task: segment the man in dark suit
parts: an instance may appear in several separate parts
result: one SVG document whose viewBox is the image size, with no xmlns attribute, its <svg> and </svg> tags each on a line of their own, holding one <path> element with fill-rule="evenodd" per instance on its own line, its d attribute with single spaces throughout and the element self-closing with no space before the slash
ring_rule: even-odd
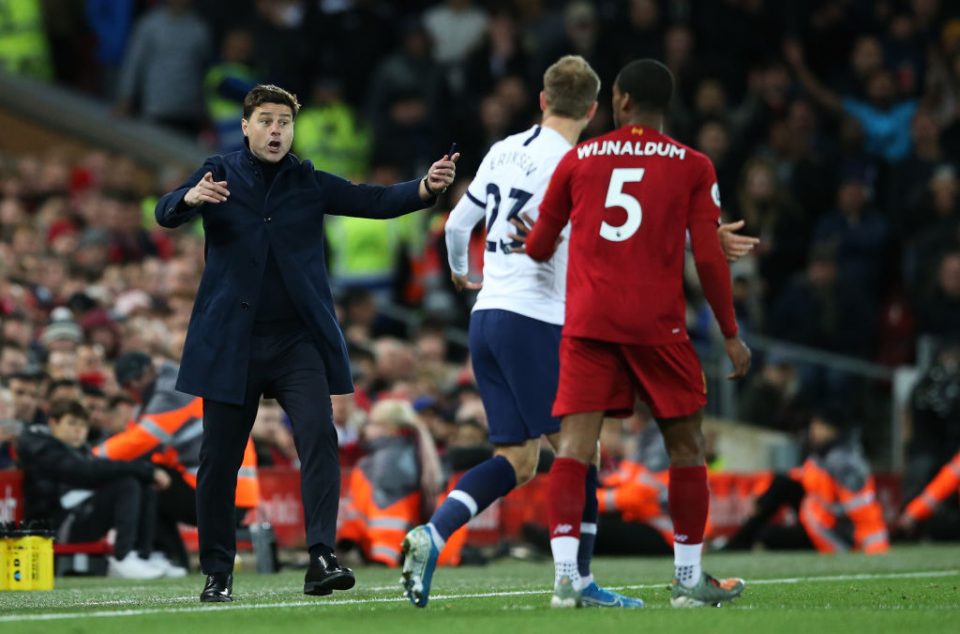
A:
<svg viewBox="0 0 960 634">
<path fill-rule="evenodd" d="M 190 322 L 176 389 L 204 398 L 204 420 L 197 493 L 200 564 L 208 579 L 200 598 L 203 602 L 232 600 L 232 568 L 235 554 L 234 501 L 237 474 L 262 393 L 277 399 L 292 420 L 301 463 L 302 493 L 310 562 L 304 585 L 305 594 L 324 595 L 354 587 L 353 571 L 339 565 L 333 553 L 340 486 L 337 436 L 332 420 L 330 395 L 353 392 L 347 349 L 336 319 L 326 269 L 323 242 L 324 214 L 380 218 L 395 217 L 424 208 L 454 180 L 457 154 L 436 161 L 424 178 L 387 187 L 357 185 L 319 170 L 289 153 L 299 104 L 291 93 L 275 86 L 257 86 L 245 96 L 242 124 L 246 149 L 208 159 L 180 188 L 160 198 L 155 212 L 159 225 L 173 228 L 201 215 L 206 233 L 206 263 Z"/>
</svg>

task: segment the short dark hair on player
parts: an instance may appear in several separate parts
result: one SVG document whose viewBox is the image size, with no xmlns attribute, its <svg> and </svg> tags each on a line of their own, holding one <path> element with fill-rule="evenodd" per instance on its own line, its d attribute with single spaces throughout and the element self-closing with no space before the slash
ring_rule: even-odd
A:
<svg viewBox="0 0 960 634">
<path fill-rule="evenodd" d="M 58 399 L 51 404 L 48 414 L 49 419 L 57 421 L 66 416 L 71 416 L 85 421 L 89 421 L 89 414 L 87 410 L 79 401 L 71 399 Z"/>
<path fill-rule="evenodd" d="M 563 57 L 548 68 L 544 75 L 544 92 L 550 113 L 578 120 L 585 117 L 596 100 L 600 89 L 600 80 L 597 74 L 582 56 L 570 55 Z"/>
<path fill-rule="evenodd" d="M 640 59 L 629 63 L 621 70 L 616 79 L 615 83 L 621 93 L 628 94 L 638 110 L 646 112 L 665 113 L 669 106 L 674 88 L 674 79 L 670 70 L 662 63 L 653 59 Z"/>
<path fill-rule="evenodd" d="M 256 86 L 248 92 L 244 99 L 243 106 L 243 118 L 248 120 L 256 108 L 266 103 L 271 103 L 290 106 L 294 119 L 300 108 L 300 104 L 294 94 L 284 89 L 272 84 L 262 84 Z"/>
</svg>

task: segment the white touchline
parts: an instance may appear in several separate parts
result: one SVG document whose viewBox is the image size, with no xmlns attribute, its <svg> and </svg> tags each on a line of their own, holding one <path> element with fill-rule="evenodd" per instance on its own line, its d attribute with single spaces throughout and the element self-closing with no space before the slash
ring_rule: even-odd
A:
<svg viewBox="0 0 960 634">
<path fill-rule="evenodd" d="M 250 610 L 295 607 L 316 607 L 406 602 L 405 597 L 376 597 L 364 599 L 350 599 L 287 601 L 283 602 L 197 606 L 119 610 L 109 610 L 86 612 L 66 612 L 43 614 L 15 614 L 0 616 L 0 623 L 61 620 L 88 618 L 107 618 L 172 613 L 210 613 L 235 610 Z M 769 585 L 817 582 L 946 577 L 960 575 L 960 570 L 943 570 L 939 571 L 921 571 L 898 573 L 858 574 L 749 580 L 746 585 Z M 539 595 L 550 594 L 551 590 L 546 589 L 442 595 L 432 596 L 430 601 Z M 629 590 L 665 588 L 666 583 L 610 587 L 614 590 Z M 401 592 L 398 584 L 397 593 Z"/>
</svg>

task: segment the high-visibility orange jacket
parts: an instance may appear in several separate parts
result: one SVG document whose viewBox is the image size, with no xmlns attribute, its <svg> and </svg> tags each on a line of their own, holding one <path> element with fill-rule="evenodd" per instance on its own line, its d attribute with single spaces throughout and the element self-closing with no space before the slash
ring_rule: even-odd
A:
<svg viewBox="0 0 960 634">
<path fill-rule="evenodd" d="M 871 554 L 886 552 L 889 548 L 889 538 L 881 506 L 876 498 L 875 482 L 868 465 L 859 448 L 853 445 L 839 444 L 822 455 L 810 455 L 801 468 L 799 478 L 806 494 L 800 506 L 799 519 L 811 540 L 821 553 L 845 552 L 853 548 Z"/>
<path fill-rule="evenodd" d="M 960 492 L 960 452 L 958 452 L 938 473 L 918 496 L 911 501 L 905 509 L 905 513 L 916 521 L 924 521 L 932 515 L 936 507 L 951 495 Z"/>
<path fill-rule="evenodd" d="M 597 491 L 600 513 L 619 512 L 624 520 L 648 524 L 657 530 L 668 544 L 673 544 L 673 527 L 667 504 L 668 498 L 669 471 L 653 472 L 641 463 L 625 460 L 620 463 L 618 470 L 604 477 Z"/>
<path fill-rule="evenodd" d="M 406 438 L 382 438 L 371 443 L 371 451 L 359 461 L 351 473 L 346 498 L 341 501 L 341 511 L 339 516 L 338 539 L 352 541 L 359 545 L 367 559 L 395 567 L 399 565 L 403 538 L 408 530 L 420 522 L 422 497 L 419 485 L 419 469 L 417 465 L 416 448 Z"/>
<path fill-rule="evenodd" d="M 125 430 L 110 437 L 94 448 L 95 455 L 115 460 L 133 460 L 150 455 L 153 462 L 177 470 L 191 487 L 195 489 L 199 465 L 203 412 L 201 398 L 176 391 L 177 365 L 165 362 L 160 368 L 154 390 L 148 401 L 143 405 Z M 256 508 L 260 496 L 256 457 L 252 440 L 248 440 L 238 478 L 236 494 L 236 506 L 243 508 Z"/>
</svg>

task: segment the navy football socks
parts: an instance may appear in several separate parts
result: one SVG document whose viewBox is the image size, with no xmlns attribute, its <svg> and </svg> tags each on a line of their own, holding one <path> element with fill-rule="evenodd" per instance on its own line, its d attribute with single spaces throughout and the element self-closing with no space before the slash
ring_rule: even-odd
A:
<svg viewBox="0 0 960 634">
<path fill-rule="evenodd" d="M 596 465 L 590 465 L 587 471 L 585 489 L 586 496 L 581 523 L 581 531 L 577 559 L 578 568 L 580 576 L 585 579 L 591 575 L 590 568 L 596 538 L 599 507 L 597 495 L 598 481 L 598 473 Z"/>
<path fill-rule="evenodd" d="M 462 476 L 455 488 L 433 514 L 430 523 L 444 542 L 460 527 L 499 498 L 504 496 L 516 487 L 516 475 L 510 462 L 504 456 L 495 456 L 472 468 Z"/>
</svg>

